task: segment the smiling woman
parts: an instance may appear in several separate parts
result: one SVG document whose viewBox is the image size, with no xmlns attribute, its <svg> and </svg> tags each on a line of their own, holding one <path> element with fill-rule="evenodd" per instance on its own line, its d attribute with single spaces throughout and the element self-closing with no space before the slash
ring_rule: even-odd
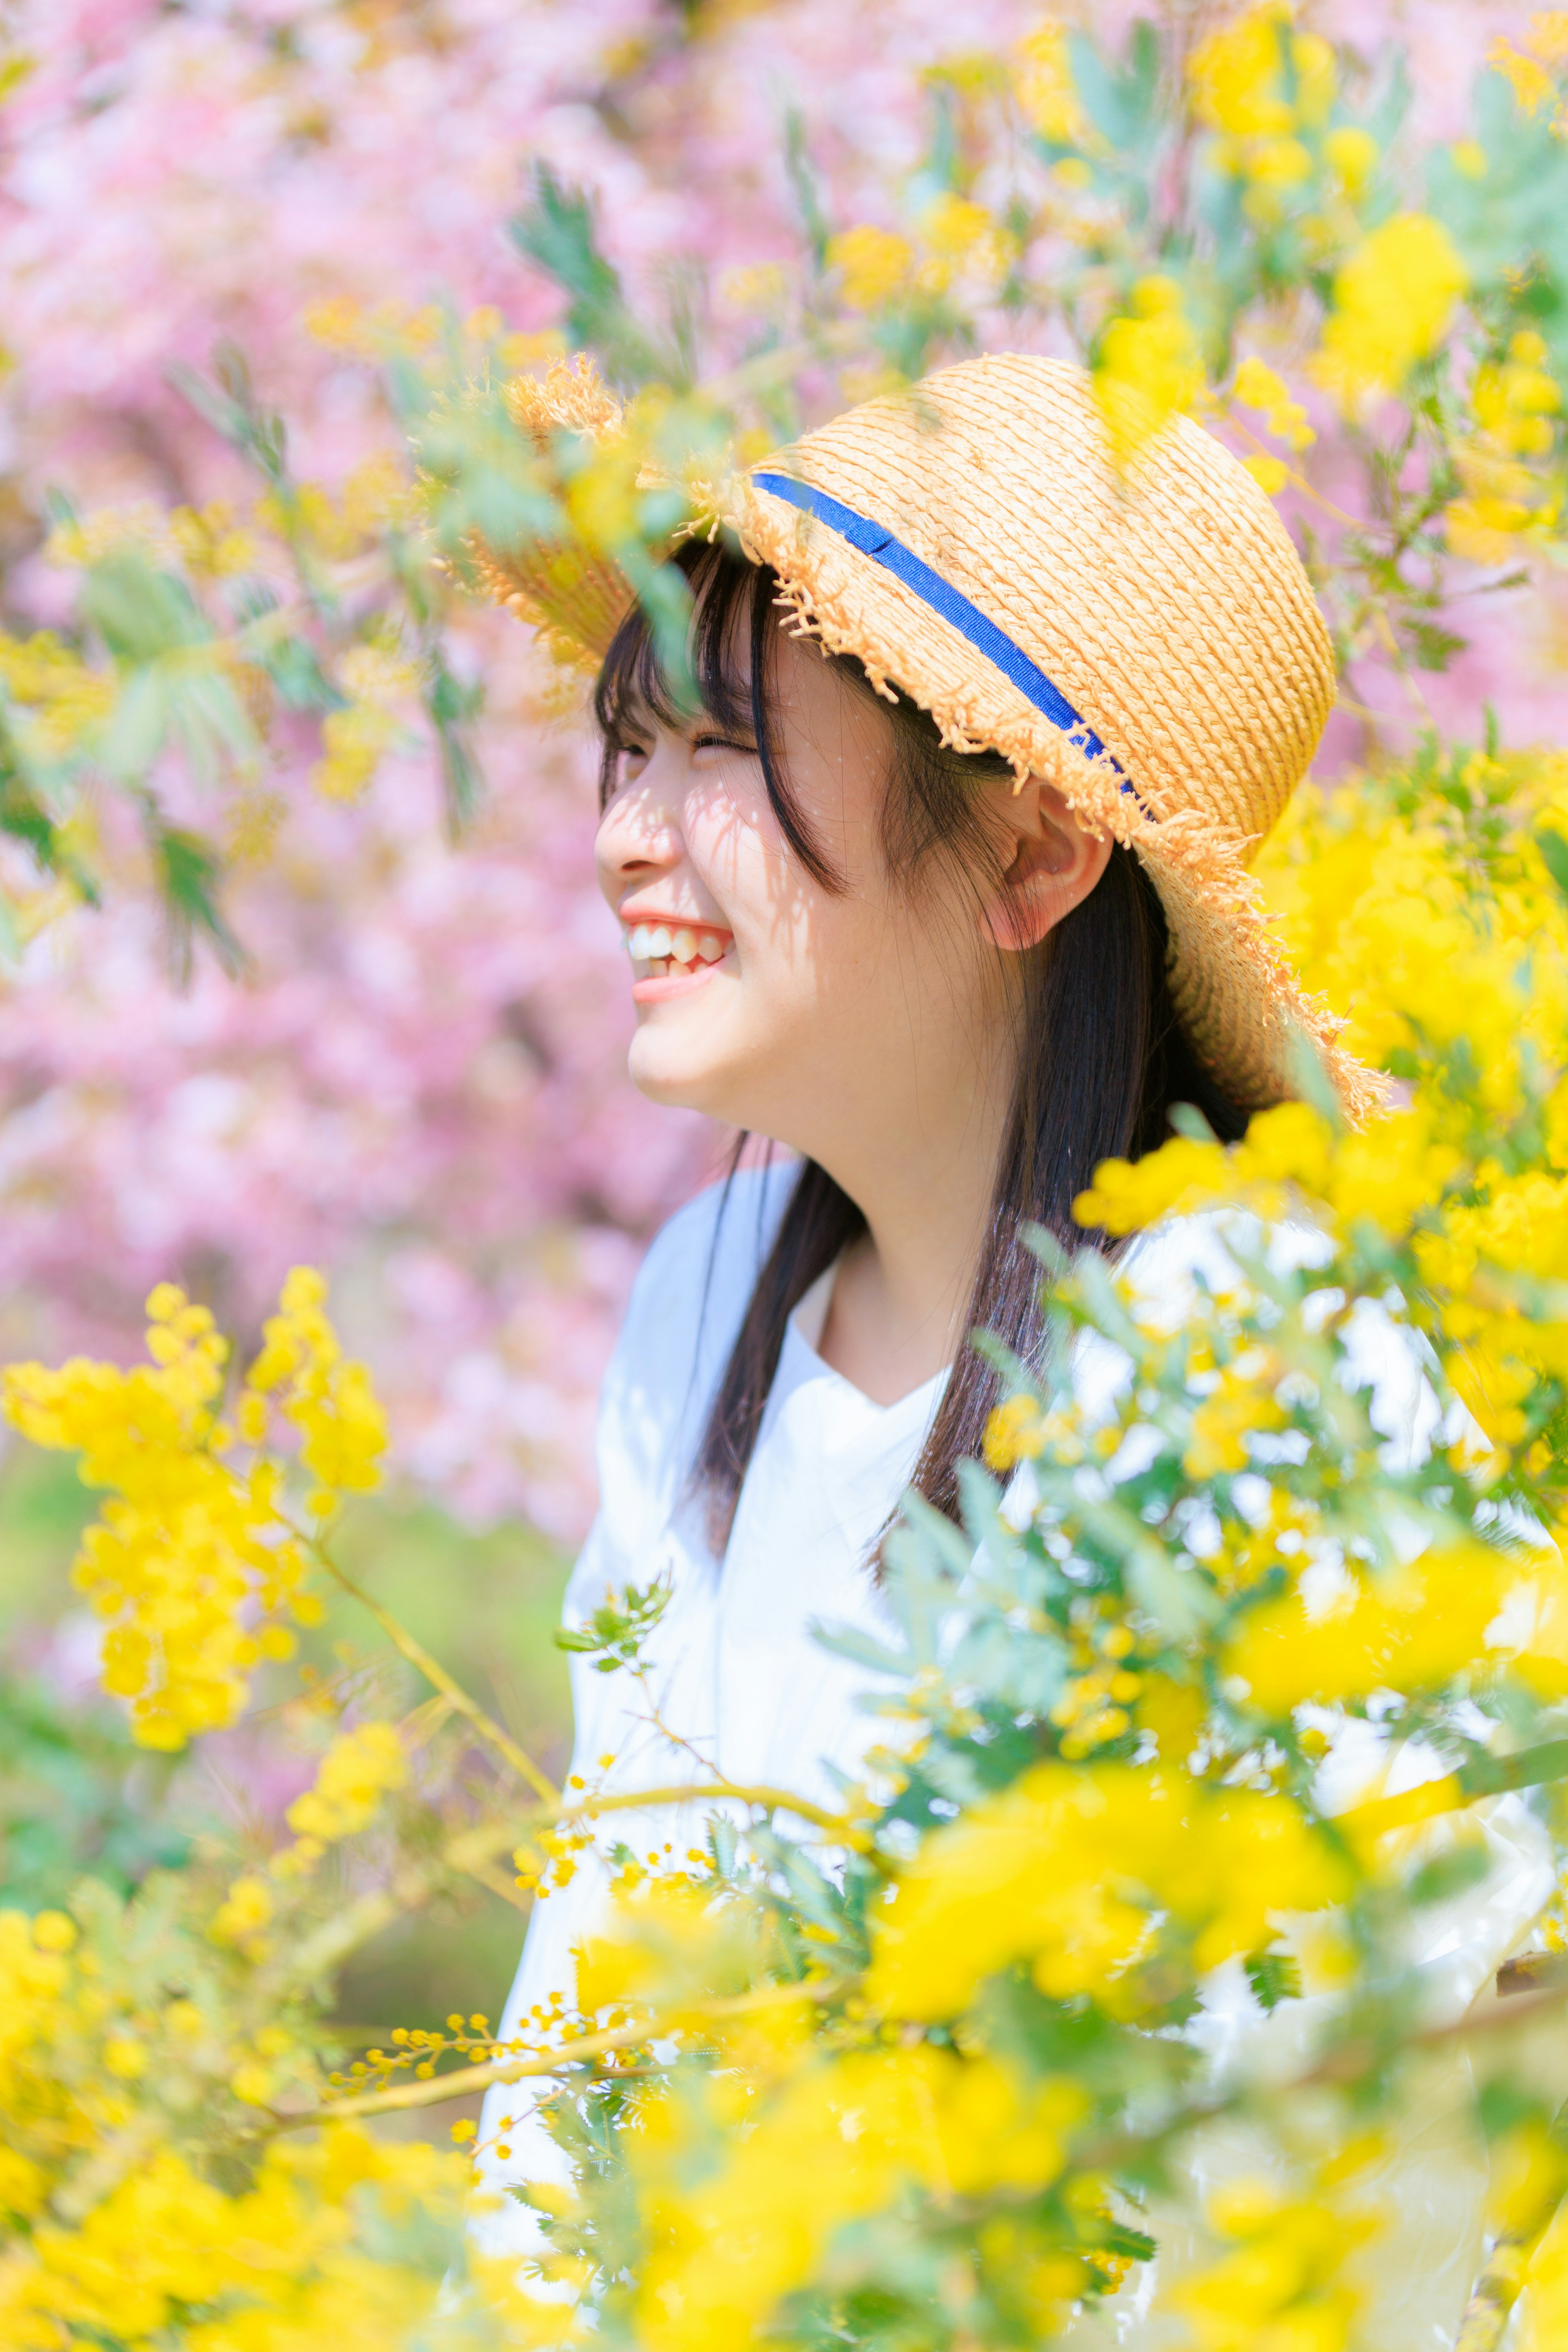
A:
<svg viewBox="0 0 1568 2352">
<path fill-rule="evenodd" d="M 964 1330 L 984 1325 L 1028 1359 L 1037 1344 L 1037 1274 L 1021 1231 L 1031 1221 L 1072 1240 L 1071 1201 L 1104 1157 L 1137 1155 L 1163 1140 L 1173 1101 L 1197 1103 L 1222 1136 L 1239 1134 L 1246 1119 L 1186 1046 L 1166 982 L 1167 925 L 1135 856 L 1079 817 L 1061 789 L 992 753 L 952 751 L 915 701 L 876 695 L 861 664 L 781 629 L 779 575 L 717 545 L 684 556 L 696 605 L 694 654 L 701 709 L 683 716 L 639 612 L 629 614 L 607 654 L 596 697 L 604 745 L 599 871 L 639 972 L 631 1074 L 641 1091 L 785 1145 L 805 1161 L 710 1416 L 700 1464 L 718 1537 L 733 1515 L 791 1311 L 829 1265 L 837 1265 L 820 1341 L 822 1359 L 879 1404 L 890 1405 L 959 1358 L 915 1475 L 928 1500 L 952 1508 L 957 1462 L 978 1451 L 995 1382 L 983 1360 L 960 1351 Z"/>
<path fill-rule="evenodd" d="M 603 744 L 597 870 L 634 963 L 631 1078 L 654 1100 L 699 1109 L 789 1155 L 732 1172 L 669 1223 L 645 1262 L 604 1391 L 597 1448 L 601 1511 L 566 1594 L 567 1624 L 581 1630 L 609 1594 L 664 1587 L 663 1609 L 636 1667 L 574 1656 L 577 1778 L 609 1790 L 658 1792 L 707 1775 L 825 1801 L 862 1767 L 877 1725 L 859 1704 L 865 1669 L 816 1639 L 824 1620 L 888 1641 L 881 1542 L 909 1488 L 952 1515 L 962 1463 L 980 1454 L 998 1376 L 967 1339 L 978 1328 L 1037 1367 L 1045 1343 L 1032 1223 L 1077 1243 L 1071 1206 L 1099 1164 L 1157 1148 L 1182 1102 L 1234 1139 L 1252 1108 L 1289 1097 L 1291 1039 L 1316 1028 L 1326 1074 L 1353 1116 L 1368 1091 L 1261 932 L 1242 856 L 1278 814 L 1310 759 L 1332 684 L 1327 639 L 1291 544 L 1251 477 L 1195 427 L 1181 426 L 1128 497 L 1083 378 L 1058 362 L 972 362 L 930 380 L 914 404 L 878 400 L 827 426 L 735 493 L 731 533 L 686 546 L 696 709 L 684 706 L 635 604 L 605 646 L 595 702 Z M 589 1849 L 542 1892 L 502 2032 L 572 1996 L 576 1951 L 604 1898 L 604 1864 Z M 560 2153 L 493 2093 L 480 2159 L 498 2179 L 561 2177 Z M 1122 1268 L 1157 1294 L 1202 1260 L 1205 1220 L 1184 1219 L 1132 1244 Z M 654 1860 L 682 1857 L 711 1808 L 650 1804 L 638 1817 Z M 1005 464 L 1018 485 L 1005 519 L 971 495 Z"/>
</svg>

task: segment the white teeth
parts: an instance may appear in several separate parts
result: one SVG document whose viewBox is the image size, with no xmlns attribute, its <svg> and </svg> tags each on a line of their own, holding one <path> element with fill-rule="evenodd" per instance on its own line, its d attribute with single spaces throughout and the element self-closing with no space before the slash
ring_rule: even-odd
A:
<svg viewBox="0 0 1568 2352">
<path fill-rule="evenodd" d="M 711 931 L 687 925 L 639 922 L 624 929 L 624 944 L 635 968 L 634 978 L 660 976 L 684 969 L 689 971 L 717 962 L 726 954 L 731 942 Z"/>
</svg>

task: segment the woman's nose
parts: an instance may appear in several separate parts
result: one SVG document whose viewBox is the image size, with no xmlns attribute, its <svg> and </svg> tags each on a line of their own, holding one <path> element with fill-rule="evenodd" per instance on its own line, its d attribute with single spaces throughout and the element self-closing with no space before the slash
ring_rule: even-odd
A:
<svg viewBox="0 0 1568 2352">
<path fill-rule="evenodd" d="M 624 887 L 657 873 L 669 872 L 680 862 L 686 848 L 678 819 L 678 808 L 647 770 L 643 776 L 616 793 L 601 820 L 595 845 L 596 859 L 606 887 Z"/>
</svg>

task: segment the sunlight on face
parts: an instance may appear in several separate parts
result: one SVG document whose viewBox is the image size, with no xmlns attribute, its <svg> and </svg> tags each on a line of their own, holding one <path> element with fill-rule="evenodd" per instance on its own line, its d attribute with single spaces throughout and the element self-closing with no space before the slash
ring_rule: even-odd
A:
<svg viewBox="0 0 1568 2352">
<path fill-rule="evenodd" d="M 816 882 L 789 847 L 769 802 L 760 762 L 751 743 L 722 740 L 704 719 L 681 734 L 650 726 L 621 761 L 595 845 L 601 887 L 621 919 L 633 960 L 637 1024 L 628 1069 L 640 1091 L 819 1155 L 845 1128 L 884 1125 L 892 1139 L 919 1134 L 924 1103 L 942 1124 L 958 1066 L 971 1085 L 996 1051 L 997 959 L 980 933 L 975 894 L 923 876 L 908 890 L 887 873 L 879 827 L 892 744 L 889 722 L 825 660 L 814 644 L 781 635 L 775 673 L 777 747 L 808 832 L 846 885 L 840 895 Z"/>
</svg>

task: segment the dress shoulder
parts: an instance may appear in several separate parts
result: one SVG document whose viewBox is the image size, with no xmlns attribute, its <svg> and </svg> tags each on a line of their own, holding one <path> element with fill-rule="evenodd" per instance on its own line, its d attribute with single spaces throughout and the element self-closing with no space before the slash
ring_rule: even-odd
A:
<svg viewBox="0 0 1568 2352">
<path fill-rule="evenodd" d="M 600 1506 L 595 1526 L 568 1588 L 568 1609 L 582 1606 L 590 1593 L 640 1571 L 677 1504 L 717 1387 L 795 1182 L 798 1166 L 794 1160 L 742 1171 L 703 1191 L 669 1219 L 655 1238 L 634 1282 L 623 1326 L 603 1383 L 595 1449 Z"/>
<path fill-rule="evenodd" d="M 1333 1245 L 1318 1227 L 1294 1219 L 1262 1222 L 1249 1212 L 1221 1208 L 1171 1217 L 1139 1236 L 1118 1269 L 1142 1307 L 1173 1327 L 1195 1308 L 1200 1287 L 1228 1288 L 1238 1276 L 1232 1244 L 1249 1253 L 1261 1248 L 1277 1273 L 1328 1264 Z M 1406 1468 L 1422 1458 L 1439 1434 L 1443 1416 L 1430 1376 L 1434 1360 L 1421 1333 L 1396 1318 L 1384 1303 L 1365 1297 L 1356 1302 L 1343 1327 L 1345 1386 L 1368 1392 L 1372 1426 L 1391 1444 L 1390 1467 Z M 1085 1331 L 1074 1353 L 1074 1386 L 1079 1402 L 1095 1418 L 1109 1411 L 1131 1377 L 1131 1366 L 1122 1350 L 1096 1332 Z"/>
<path fill-rule="evenodd" d="M 606 1382 L 605 1395 L 639 1393 L 660 1420 L 689 1408 L 689 1391 L 702 1388 L 704 1407 L 731 1348 L 763 1265 L 768 1255 L 798 1171 L 794 1161 L 742 1171 L 702 1191 L 666 1223 L 654 1240 L 634 1283 L 626 1315 Z"/>
</svg>

